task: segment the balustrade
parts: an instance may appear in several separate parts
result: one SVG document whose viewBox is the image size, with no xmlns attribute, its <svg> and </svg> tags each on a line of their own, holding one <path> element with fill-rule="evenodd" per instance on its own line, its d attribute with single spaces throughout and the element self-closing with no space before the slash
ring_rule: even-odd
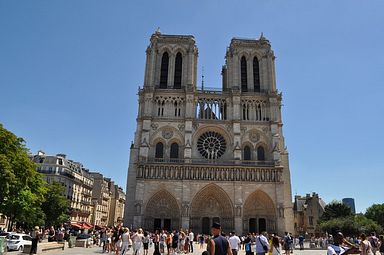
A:
<svg viewBox="0 0 384 255">
<path fill-rule="evenodd" d="M 219 181 L 231 181 L 254 182 L 282 182 L 282 169 L 278 167 L 264 168 L 233 167 L 207 166 L 181 165 L 180 166 L 170 165 L 143 164 L 139 164 L 137 171 L 137 179 L 157 179 L 180 180 L 196 180 Z"/>
</svg>

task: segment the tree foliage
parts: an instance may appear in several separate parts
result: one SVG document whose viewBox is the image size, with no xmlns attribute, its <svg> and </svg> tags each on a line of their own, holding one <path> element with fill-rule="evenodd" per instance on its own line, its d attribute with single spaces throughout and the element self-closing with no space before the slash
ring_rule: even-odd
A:
<svg viewBox="0 0 384 255">
<path fill-rule="evenodd" d="M 11 132 L 7 130 L 0 124 L 0 177 L 1 181 L 0 190 L 0 212 L 7 216 L 11 222 L 22 222 L 27 225 L 32 225 L 40 223 L 45 219 L 41 213 L 41 205 L 44 199 L 46 193 L 45 182 L 40 174 L 36 170 L 36 165 L 30 159 L 23 139 L 18 137 Z"/>
<path fill-rule="evenodd" d="M 372 232 L 381 233 L 382 231 L 382 227 L 372 220 L 367 218 L 363 215 L 355 215 L 351 216 L 335 218 L 325 221 L 320 224 L 320 227 L 324 232 L 333 233 L 340 231 L 347 236 L 357 236 L 363 233 L 368 233 Z"/>
<path fill-rule="evenodd" d="M 63 195 L 65 191 L 64 187 L 59 182 L 55 182 L 48 184 L 48 190 L 46 195 L 45 200 L 42 205 L 42 208 L 46 216 L 45 222 L 46 226 L 55 226 L 68 221 L 69 219 L 69 210 L 70 204 L 66 197 Z"/>
<path fill-rule="evenodd" d="M 319 223 L 320 223 L 334 219 L 344 217 L 352 216 L 352 212 L 350 207 L 338 201 L 332 201 L 332 202 L 326 205 L 324 209 L 324 212 L 321 217 L 319 221 Z"/>
<path fill-rule="evenodd" d="M 375 221 L 384 229 L 384 204 L 374 204 L 368 208 L 365 214 L 366 217 Z"/>
</svg>

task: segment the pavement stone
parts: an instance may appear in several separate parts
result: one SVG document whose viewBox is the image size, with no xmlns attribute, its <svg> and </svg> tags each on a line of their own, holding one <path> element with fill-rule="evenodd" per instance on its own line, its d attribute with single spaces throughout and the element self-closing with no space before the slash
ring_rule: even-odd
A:
<svg viewBox="0 0 384 255">
<path fill-rule="evenodd" d="M 94 246 L 91 248 L 84 248 L 78 247 L 70 248 L 66 247 L 64 251 L 62 250 L 55 250 L 43 254 L 50 255 L 81 255 L 100 254 L 111 255 L 116 253 L 102 253 L 102 247 Z M 294 251 L 293 255 L 324 255 L 326 254 L 326 250 L 310 250 L 309 249 L 302 251 L 298 250 L 294 250 Z M 198 244 L 195 244 L 194 247 L 195 248 L 194 253 L 189 253 L 189 255 L 201 255 L 201 253 L 205 250 L 205 246 L 203 249 L 198 248 Z M 20 255 L 24 253 L 21 253 L 16 251 L 12 252 L 13 251 L 9 252 L 8 251 L 8 255 Z M 149 250 L 148 255 L 152 255 L 153 253 L 153 248 L 152 246 Z M 245 255 L 245 251 L 241 250 L 238 254 L 241 255 Z M 131 250 L 130 250 L 127 255 L 132 255 L 133 251 Z M 176 254 L 179 255 L 185 255 L 183 254 Z M 143 255 L 143 253 L 140 254 Z"/>
</svg>

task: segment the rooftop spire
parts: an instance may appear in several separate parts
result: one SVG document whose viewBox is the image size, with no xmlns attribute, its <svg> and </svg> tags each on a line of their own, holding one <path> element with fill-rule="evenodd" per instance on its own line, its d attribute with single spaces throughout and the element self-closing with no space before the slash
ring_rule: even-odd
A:
<svg viewBox="0 0 384 255">
<path fill-rule="evenodd" d="M 202 66 L 202 84 L 201 85 L 203 91 L 204 89 L 204 66 Z"/>
</svg>

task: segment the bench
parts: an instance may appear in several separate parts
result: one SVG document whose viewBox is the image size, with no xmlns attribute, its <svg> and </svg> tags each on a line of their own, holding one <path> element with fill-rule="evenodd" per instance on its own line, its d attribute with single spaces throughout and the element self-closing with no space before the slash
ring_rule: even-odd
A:
<svg viewBox="0 0 384 255">
<path fill-rule="evenodd" d="M 64 250 L 65 244 L 65 242 L 41 242 L 43 243 L 38 243 L 37 248 L 37 254 L 41 254 L 46 252 L 49 251 L 59 249 Z M 25 245 L 23 252 L 28 254 L 30 253 L 31 245 Z"/>
</svg>

